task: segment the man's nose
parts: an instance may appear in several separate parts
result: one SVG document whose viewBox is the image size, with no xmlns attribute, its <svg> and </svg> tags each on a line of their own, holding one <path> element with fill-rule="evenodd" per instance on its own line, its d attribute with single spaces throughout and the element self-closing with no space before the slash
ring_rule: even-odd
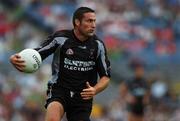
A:
<svg viewBox="0 0 180 121">
<path fill-rule="evenodd" d="M 92 23 L 92 27 L 95 28 L 96 26 L 96 22 L 94 20 Z"/>
</svg>

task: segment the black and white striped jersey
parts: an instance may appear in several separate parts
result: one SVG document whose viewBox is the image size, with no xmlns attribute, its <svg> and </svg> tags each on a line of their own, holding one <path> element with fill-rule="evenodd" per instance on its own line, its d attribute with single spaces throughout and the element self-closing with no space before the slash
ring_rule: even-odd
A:
<svg viewBox="0 0 180 121">
<path fill-rule="evenodd" d="M 105 47 L 102 41 L 99 40 L 96 35 L 95 35 L 91 37 L 87 40 L 83 42 L 77 39 L 75 35 L 74 34 L 73 30 L 61 30 L 63 31 L 58 31 L 56 32 L 52 35 L 47 38 L 44 43 L 42 43 L 40 47 L 36 48 L 36 49 L 40 54 L 43 60 L 50 55 L 53 54 L 52 69 L 52 79 L 48 81 L 50 82 L 48 84 L 52 85 L 51 84 L 63 87 L 75 91 L 80 91 L 86 87 L 86 81 L 88 81 L 89 82 L 91 86 L 93 86 L 97 83 L 98 75 L 101 77 L 106 76 L 110 77 L 110 63 L 107 56 Z"/>
</svg>

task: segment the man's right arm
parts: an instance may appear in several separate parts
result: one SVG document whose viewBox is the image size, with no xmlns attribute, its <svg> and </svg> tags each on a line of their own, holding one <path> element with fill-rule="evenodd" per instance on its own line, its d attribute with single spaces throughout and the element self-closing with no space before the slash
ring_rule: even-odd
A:
<svg viewBox="0 0 180 121">
<path fill-rule="evenodd" d="M 58 46 L 57 41 L 55 40 L 53 35 L 49 36 L 44 42 L 45 43 L 43 43 L 38 47 L 33 49 L 37 50 L 40 54 L 42 59 L 43 60 L 55 51 Z M 24 60 L 23 61 L 18 53 L 11 55 L 10 60 L 10 61 L 14 67 L 18 70 L 22 72 L 23 68 L 24 70 L 25 65 Z"/>
</svg>

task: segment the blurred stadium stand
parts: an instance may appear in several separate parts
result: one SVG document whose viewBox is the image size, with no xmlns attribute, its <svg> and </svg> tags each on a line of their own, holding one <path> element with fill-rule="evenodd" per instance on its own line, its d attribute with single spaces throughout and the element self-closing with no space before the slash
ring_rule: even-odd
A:
<svg viewBox="0 0 180 121">
<path fill-rule="evenodd" d="M 112 80 L 110 85 L 105 92 L 96 96 L 94 109 L 92 115 L 92 121 L 126 121 L 126 114 L 123 103 L 119 99 L 119 83 L 133 75 L 129 65 L 134 62 L 139 62 L 145 65 L 146 69 L 146 76 L 149 80 L 149 84 L 152 85 L 152 103 L 147 112 L 148 121 L 180 121 L 180 109 L 179 105 L 180 95 L 180 0 L 96 0 L 40 0 L 0 0 L 0 121 L 43 121 L 44 111 L 43 105 L 44 105 L 46 85 L 47 81 L 50 77 L 51 70 L 49 70 L 51 62 L 51 56 L 46 60 L 40 70 L 34 74 L 30 75 L 23 74 L 14 69 L 9 62 L 9 56 L 25 48 L 33 48 L 38 46 L 47 36 L 49 34 L 59 29 L 72 29 L 71 19 L 73 11 L 80 6 L 89 6 L 96 10 L 97 14 L 97 33 L 106 44 L 109 56 L 111 60 L 112 68 Z M 159 97 L 155 97 L 159 94 Z"/>
</svg>

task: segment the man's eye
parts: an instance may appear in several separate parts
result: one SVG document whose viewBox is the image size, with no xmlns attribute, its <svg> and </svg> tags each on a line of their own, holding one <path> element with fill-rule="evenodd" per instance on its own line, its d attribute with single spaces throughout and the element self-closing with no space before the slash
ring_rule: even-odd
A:
<svg viewBox="0 0 180 121">
<path fill-rule="evenodd" d="M 95 22 L 95 20 L 88 20 L 88 22 Z"/>
</svg>

